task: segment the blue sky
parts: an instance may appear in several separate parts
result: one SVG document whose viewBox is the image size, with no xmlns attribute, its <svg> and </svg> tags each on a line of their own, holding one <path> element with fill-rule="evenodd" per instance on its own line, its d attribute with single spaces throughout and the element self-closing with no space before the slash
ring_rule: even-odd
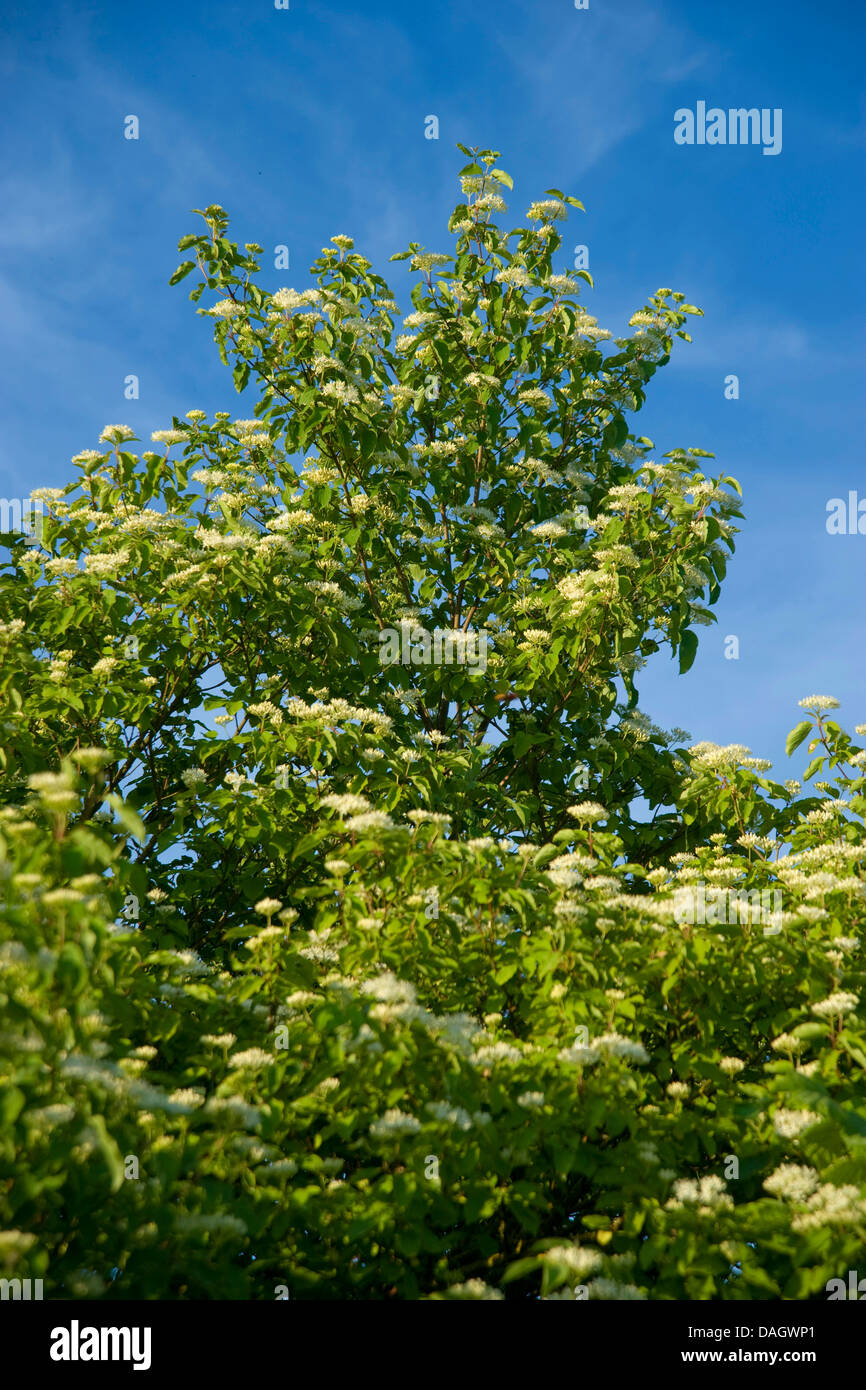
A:
<svg viewBox="0 0 866 1390">
<path fill-rule="evenodd" d="M 233 239 L 290 247 L 290 271 L 264 270 L 265 285 L 307 286 L 307 268 L 331 235 L 345 231 L 399 290 L 401 277 L 386 258 L 412 241 L 447 250 L 446 218 L 457 199 L 458 141 L 495 147 L 514 180 L 513 221 L 551 185 L 580 197 L 563 249 L 586 243 L 596 287 L 584 302 L 615 335 L 659 285 L 681 290 L 706 312 L 670 365 L 651 382 L 648 405 L 635 422 L 662 453 L 675 446 L 707 447 L 744 488 L 747 519 L 718 608 L 719 626 L 700 630 L 702 650 L 687 677 L 662 653 L 640 674 L 641 707 L 657 721 L 718 742 L 744 742 L 794 776 L 782 749 L 802 695 L 835 694 L 847 726 L 866 720 L 866 535 L 827 535 L 826 502 L 854 490 L 865 500 L 863 223 L 866 113 L 862 75 L 866 12 L 859 0 L 730 0 L 592 0 L 579 12 L 571 0 L 332 4 L 295 0 L 282 12 L 269 0 L 186 0 L 44 6 L 4 0 L 0 95 L 6 149 L 0 177 L 0 317 L 2 328 L 0 494 L 12 498 L 69 480 L 71 454 L 93 445 L 106 422 L 129 423 L 143 439 L 192 408 L 239 411 L 240 401 L 183 286 L 169 288 L 179 236 L 197 228 L 189 209 L 217 201 L 231 213 Z M 782 151 L 767 157 L 759 146 L 682 146 L 672 139 L 676 109 L 719 106 L 783 109 Z M 140 400 L 124 400 L 124 377 L 140 376 Z M 123 139 L 124 117 L 139 117 L 140 140 Z M 724 399 L 725 376 L 739 376 L 740 399 Z M 740 638 L 739 660 L 724 659 L 726 635 Z M 424 120 L 439 117 L 439 141 L 424 139 Z"/>
</svg>

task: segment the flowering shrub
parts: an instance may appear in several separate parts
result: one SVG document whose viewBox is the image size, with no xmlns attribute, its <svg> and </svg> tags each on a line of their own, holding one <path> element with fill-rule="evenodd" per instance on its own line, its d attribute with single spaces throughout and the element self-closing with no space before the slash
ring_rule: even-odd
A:
<svg viewBox="0 0 866 1390">
<path fill-rule="evenodd" d="M 808 697 L 788 750 L 810 741 L 803 782 L 777 783 L 745 746 L 717 747 L 660 729 L 637 709 L 636 672 L 665 644 L 688 670 L 732 551 L 740 491 L 731 478 L 705 476 L 706 451 L 673 449 L 660 462 L 626 424 L 695 308 L 663 289 L 633 316 L 631 335 L 611 341 L 577 300 L 586 272 L 555 273 L 556 225 L 577 202 L 554 189 L 507 235 L 493 220 L 511 183 L 491 152 L 469 152 L 448 255 L 409 247 L 413 312 L 398 326 L 392 293 L 343 235 L 314 264 L 315 289 L 266 291 L 256 283 L 258 246 L 231 243 L 223 210 L 209 207 L 174 280 L 199 270 L 193 301 L 212 290 L 215 342 L 239 389 L 258 383 L 254 419 L 191 410 L 137 455 L 127 426 L 108 425 L 67 489 L 45 489 L 41 550 L 12 535 L 0 579 L 0 890 L 1 1106 L 0 1262 L 7 1277 L 42 1277 L 47 1297 L 405 1299 L 816 1298 L 862 1254 L 866 1227 L 866 1030 L 863 1017 L 864 749 L 835 721 L 830 697 Z M 471 633 L 486 639 L 484 667 L 461 661 Z M 381 659 L 383 630 L 405 635 L 398 660 Z M 428 633 L 460 633 L 439 660 Z"/>
</svg>

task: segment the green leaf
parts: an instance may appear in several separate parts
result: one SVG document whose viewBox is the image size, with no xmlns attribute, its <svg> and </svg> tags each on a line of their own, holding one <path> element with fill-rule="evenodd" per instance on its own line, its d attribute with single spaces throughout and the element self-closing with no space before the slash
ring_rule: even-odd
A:
<svg viewBox="0 0 866 1390">
<path fill-rule="evenodd" d="M 195 261 L 185 261 L 174 271 L 169 281 L 169 285 L 174 285 L 178 283 L 188 275 L 195 267 Z"/>
<path fill-rule="evenodd" d="M 698 639 L 696 634 L 692 629 L 687 629 L 682 633 L 679 648 L 679 667 L 680 673 L 685 673 L 691 668 L 698 650 Z"/>
<path fill-rule="evenodd" d="M 115 1193 L 122 1185 L 124 1181 L 124 1170 L 123 1159 L 117 1144 L 109 1133 L 103 1116 L 96 1114 L 92 1114 L 88 1117 L 87 1124 L 96 1137 L 97 1147 L 108 1167 L 110 1179 L 110 1190 Z"/>
<path fill-rule="evenodd" d="M 812 728 L 812 724 L 810 720 L 803 720 L 788 734 L 785 747 L 786 754 L 790 756 L 804 740 L 810 732 Z"/>
<path fill-rule="evenodd" d="M 16 1086 L 4 1086 L 0 1091 L 0 1120 L 7 1131 L 12 1126 L 24 1107 L 25 1101 L 25 1094 Z"/>
<path fill-rule="evenodd" d="M 143 844 L 147 837 L 147 833 L 143 822 L 137 812 L 117 794 L 111 794 L 106 798 L 116 812 L 121 825 Z"/>
</svg>

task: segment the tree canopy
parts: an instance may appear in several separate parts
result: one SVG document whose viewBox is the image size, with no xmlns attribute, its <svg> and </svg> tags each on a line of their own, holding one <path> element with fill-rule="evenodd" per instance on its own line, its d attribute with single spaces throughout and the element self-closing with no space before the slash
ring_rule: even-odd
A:
<svg viewBox="0 0 866 1390">
<path fill-rule="evenodd" d="M 467 150 L 447 253 L 409 245 L 412 311 L 402 322 L 391 290 L 345 235 L 332 237 L 303 290 L 260 287 L 261 246 L 231 242 L 227 213 L 208 206 L 172 281 L 190 277 L 237 390 L 256 397 L 249 420 L 190 409 L 139 453 L 129 427 L 109 424 L 67 488 L 36 491 L 45 509 L 38 546 L 10 533 L 0 577 L 0 1076 L 0 1261 L 9 1277 L 43 1277 L 48 1297 L 395 1299 L 733 1299 L 817 1297 L 862 1254 L 866 1209 L 862 920 L 866 752 L 834 719 L 831 696 L 806 697 L 788 752 L 809 740 L 808 791 L 738 744 L 721 747 L 657 727 L 638 707 L 638 671 L 666 647 L 688 671 L 722 585 L 741 509 L 735 479 L 707 474 L 707 450 L 675 447 L 662 455 L 628 423 L 697 308 L 661 288 L 615 340 L 580 303 L 588 270 L 556 271 L 560 224 L 580 202 L 550 188 L 513 231 L 498 225 L 512 183 L 493 151 Z"/>
</svg>

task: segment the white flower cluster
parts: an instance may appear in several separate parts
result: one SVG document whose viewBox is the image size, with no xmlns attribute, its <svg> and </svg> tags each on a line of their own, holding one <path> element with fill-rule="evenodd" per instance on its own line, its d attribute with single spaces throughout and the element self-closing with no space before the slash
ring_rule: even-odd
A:
<svg viewBox="0 0 866 1390">
<path fill-rule="evenodd" d="M 450 1105 L 446 1100 L 441 1102 L 427 1102 L 425 1108 L 437 1119 L 451 1127 L 465 1131 L 471 1129 L 474 1122 L 472 1116 L 462 1107 Z"/>
<path fill-rule="evenodd" d="M 719 1210 L 733 1207 L 733 1200 L 726 1191 L 724 1180 L 717 1175 L 708 1175 L 698 1180 L 692 1179 L 679 1179 L 674 1183 L 673 1196 L 666 1204 L 667 1209 L 674 1210 L 686 1207 L 695 1207 L 701 1215 L 710 1214 Z"/>
<path fill-rule="evenodd" d="M 305 587 L 313 593 L 334 599 L 339 608 L 347 612 L 354 611 L 362 606 L 362 601 L 356 597 L 346 594 L 339 584 L 333 581 L 317 580 L 310 580 L 305 582 Z"/>
<path fill-rule="evenodd" d="M 279 513 L 267 523 L 267 529 L 274 532 L 283 532 L 310 525 L 315 523 L 315 516 L 307 510 L 300 508 L 294 508 Z"/>
<path fill-rule="evenodd" d="M 262 1122 L 262 1116 L 255 1107 L 249 1104 L 239 1095 L 211 1097 L 205 1105 L 205 1112 L 223 1117 L 230 1123 L 235 1123 L 241 1127 L 249 1129 L 256 1129 L 260 1127 Z"/>
<path fill-rule="evenodd" d="M 648 1063 L 649 1055 L 643 1046 L 614 1032 L 603 1035 L 593 1040 L 593 1046 L 604 1054 L 640 1063 Z"/>
<path fill-rule="evenodd" d="M 646 1299 L 647 1295 L 646 1290 L 632 1284 L 627 1284 L 606 1278 L 596 1278 L 586 1287 L 590 1298 L 608 1301 L 637 1301 Z"/>
<path fill-rule="evenodd" d="M 535 405 L 544 408 L 548 407 L 553 403 L 548 393 L 539 387 L 527 387 L 518 392 L 518 400 L 522 403 L 530 405 Z M 568 278 L 566 277 L 553 277 L 556 278 Z"/>
<path fill-rule="evenodd" d="M 703 741 L 692 746 L 688 751 L 692 755 L 693 763 L 697 768 L 712 770 L 728 770 L 739 766 L 748 767 L 756 761 L 752 756 L 751 751 L 746 745 L 734 744 L 721 746 L 708 741 Z"/>
<path fill-rule="evenodd" d="M 544 1105 L 545 1101 L 544 1093 L 539 1091 L 526 1091 L 517 1096 L 517 1104 L 527 1109 L 539 1109 Z"/>
<path fill-rule="evenodd" d="M 106 577 L 114 575 L 117 571 L 125 567 L 130 557 L 130 550 L 121 550 L 116 552 L 92 553 L 85 558 L 85 569 L 87 573 L 99 577 Z"/>
<path fill-rule="evenodd" d="M 395 823 L 387 813 L 379 811 L 372 810 L 351 817 L 344 822 L 346 831 L 354 833 L 381 830 L 390 830 L 398 828 Z"/>
<path fill-rule="evenodd" d="M 45 565 L 45 574 L 52 576 L 68 576 L 79 573 L 79 568 L 76 560 L 69 557 L 58 557 L 48 561 Z"/>
<path fill-rule="evenodd" d="M 814 1169 L 794 1164 L 782 1164 L 763 1182 L 764 1188 L 773 1195 L 792 1202 L 805 1202 L 818 1186 L 818 1176 Z"/>
<path fill-rule="evenodd" d="M 414 987 L 408 982 L 399 980 L 392 972 L 385 972 L 373 979 L 365 982 L 361 986 L 361 993 L 383 1003 L 414 1004 L 416 999 Z"/>
<path fill-rule="evenodd" d="M 421 1128 L 420 1120 L 403 1112 L 398 1108 L 389 1108 L 384 1115 L 370 1125 L 370 1135 L 376 1138 L 397 1138 L 417 1133 Z"/>
<path fill-rule="evenodd" d="M 557 1056 L 559 1061 L 571 1064 L 585 1066 L 593 1065 L 601 1059 L 601 1053 L 593 1047 L 587 1047 L 575 1044 L 558 1052 Z"/>
<path fill-rule="evenodd" d="M 809 1196 L 806 1203 L 806 1211 L 794 1217 L 791 1224 L 794 1231 L 805 1231 L 833 1225 L 860 1226 L 866 1216 L 866 1202 L 861 1197 L 859 1188 L 851 1184 L 837 1186 L 831 1183 L 825 1183 Z"/>
<path fill-rule="evenodd" d="M 600 803 L 593 801 L 585 801 L 567 808 L 567 813 L 582 824 L 594 824 L 607 818 L 608 812 Z"/>
<path fill-rule="evenodd" d="M 291 313 L 295 309 L 299 309 L 298 318 L 309 317 L 311 321 L 323 318 L 321 311 L 316 306 L 322 298 L 318 290 L 308 290 L 300 292 L 290 289 L 280 289 L 272 297 L 272 307 L 267 316 L 269 322 L 278 323 L 284 322 L 284 315 Z"/>
<path fill-rule="evenodd" d="M 331 793 L 320 798 L 320 805 L 334 810 L 344 816 L 348 816 L 360 814 L 371 809 L 371 804 L 364 796 L 347 793 L 343 794 Z"/>
<path fill-rule="evenodd" d="M 780 1108 L 775 1111 L 773 1118 L 773 1126 L 777 1134 L 782 1138 L 795 1140 L 806 1130 L 819 1122 L 819 1116 L 808 1110 L 795 1110 Z"/>
<path fill-rule="evenodd" d="M 121 424 L 111 424 L 105 426 L 99 437 L 100 442 L 117 443 L 125 442 L 136 438 L 135 432 L 131 427 Z"/>
<path fill-rule="evenodd" d="M 292 697 L 287 701 L 285 713 L 293 718 L 310 720 L 321 726 L 343 722 L 356 722 L 362 726 L 370 725 L 378 735 L 390 732 L 393 726 L 392 719 L 379 711 L 351 705 L 347 700 L 339 698 L 327 701 L 319 701 L 309 704 L 299 697 Z"/>
<path fill-rule="evenodd" d="M 567 603 L 566 617 L 581 617 L 590 602 L 594 600 L 606 605 L 617 598 L 619 591 L 617 574 L 611 570 L 599 570 L 567 575 L 557 583 L 557 591 Z M 594 528 L 598 529 L 602 523 L 599 517 L 592 522 Z"/>
<path fill-rule="evenodd" d="M 572 1275 L 580 1279 L 592 1273 L 601 1266 L 603 1256 L 597 1251 L 581 1247 L 576 1244 L 549 1247 L 541 1256 L 543 1263 L 563 1266 Z"/>
<path fill-rule="evenodd" d="M 533 202 L 527 211 L 527 217 L 531 220 L 549 221 L 567 219 L 568 213 L 565 205 L 560 199 L 552 199 Z"/>
<path fill-rule="evenodd" d="M 580 280 L 572 276 L 560 274 L 556 274 L 546 277 L 545 287 L 558 295 L 577 294 L 582 286 Z"/>
<path fill-rule="evenodd" d="M 811 1011 L 821 1018 L 832 1018 L 841 1017 L 856 1010 L 859 1002 L 859 997 L 851 992 L 840 991 L 830 995 L 825 999 L 811 1005 Z"/>
<path fill-rule="evenodd" d="M 185 430 L 175 429 L 161 430 L 153 431 L 151 435 L 152 441 L 164 443 L 169 446 L 179 443 L 187 441 L 188 436 Z"/>
<path fill-rule="evenodd" d="M 486 211 L 490 210 L 503 212 L 507 211 L 507 205 L 503 198 L 499 195 L 494 193 L 485 193 L 477 197 L 474 204 L 475 208 Z"/>
<path fill-rule="evenodd" d="M 509 287 L 528 288 L 532 286 L 532 280 L 525 267 L 517 264 L 497 272 L 494 278 L 497 282 L 504 284 Z"/>
<path fill-rule="evenodd" d="M 269 917 L 278 912 L 282 906 L 281 900 L 267 897 L 256 902 L 254 906 L 254 911 L 259 915 L 263 915 Z"/>
<path fill-rule="evenodd" d="M 508 1043 L 502 1041 L 480 1046 L 475 1052 L 472 1061 L 479 1066 L 485 1066 L 494 1065 L 502 1062 L 517 1063 L 523 1060 L 523 1054 L 519 1049 Z"/>
<path fill-rule="evenodd" d="M 736 1075 L 745 1068 L 745 1064 L 743 1060 L 736 1057 L 723 1057 L 719 1063 L 720 1068 L 729 1075 Z"/>
<path fill-rule="evenodd" d="M 413 256 L 410 262 L 410 269 L 425 272 L 430 270 L 437 266 L 445 265 L 451 263 L 452 257 L 442 253 L 425 252 Z"/>
<path fill-rule="evenodd" d="M 497 388 L 500 385 L 499 378 L 492 374 L 479 372 L 470 372 L 463 377 L 464 383 L 474 389 L 483 389 L 487 387 Z"/>
<path fill-rule="evenodd" d="M 228 1066 L 233 1069 L 258 1070 L 274 1061 L 274 1057 L 263 1049 L 254 1047 L 244 1051 L 232 1054 L 228 1059 Z"/>
<path fill-rule="evenodd" d="M 215 318 L 226 320 L 231 320 L 244 314 L 245 310 L 243 305 L 231 299 L 223 299 L 209 309 L 201 310 L 202 313 Z"/>
<path fill-rule="evenodd" d="M 205 549 L 220 550 L 226 551 L 242 549 L 255 543 L 258 538 L 256 533 L 251 530 L 240 532 L 222 533 L 214 529 L 199 527 L 195 533 L 195 538 Z"/>
<path fill-rule="evenodd" d="M 333 399 L 344 405 L 355 404 L 360 401 L 360 395 L 355 387 L 345 381 L 332 381 L 324 384 L 321 389 L 322 396 Z"/>
<path fill-rule="evenodd" d="M 409 315 L 404 319 L 403 326 L 406 329 L 416 329 L 425 327 L 429 324 L 436 321 L 437 316 L 433 313 L 427 312 L 416 312 Z"/>
<path fill-rule="evenodd" d="M 407 819 L 417 825 L 428 824 L 436 828 L 446 829 L 450 826 L 452 818 L 449 814 L 438 813 L 425 809 L 415 809 L 407 812 Z M 430 741 L 436 743 L 442 741 L 431 736 Z"/>
<path fill-rule="evenodd" d="M 576 337 L 588 338 L 593 341 L 609 340 L 612 333 L 608 330 L 599 328 L 597 318 L 589 314 L 585 310 L 581 310 L 576 316 L 575 320 L 574 331 Z M 594 394 L 584 387 L 584 395 Z"/>
<path fill-rule="evenodd" d="M 448 1292 L 450 1297 L 474 1301 L 504 1301 L 504 1294 L 499 1290 L 478 1278 L 474 1278 L 451 1286 Z"/>
<path fill-rule="evenodd" d="M 263 720 L 267 720 L 277 728 L 283 723 L 283 716 L 282 711 L 271 701 L 267 700 L 248 705 L 248 712 L 257 716 Z"/>
</svg>

